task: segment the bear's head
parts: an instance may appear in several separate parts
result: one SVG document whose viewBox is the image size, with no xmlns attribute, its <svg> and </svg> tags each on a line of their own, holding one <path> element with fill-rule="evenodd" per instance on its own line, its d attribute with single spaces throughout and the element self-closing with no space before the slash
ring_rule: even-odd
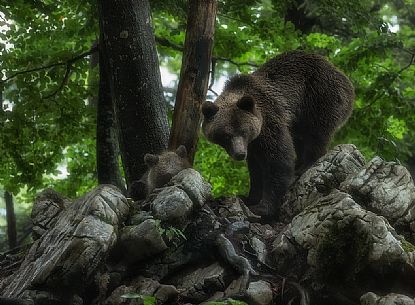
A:
<svg viewBox="0 0 415 305">
<path fill-rule="evenodd" d="M 215 103 L 207 101 L 202 104 L 202 111 L 204 118 L 202 128 L 204 134 L 208 140 L 223 147 L 232 158 L 236 160 L 246 160 L 247 154 L 248 144 L 260 135 L 263 120 L 261 114 L 258 110 L 254 97 L 241 91 L 230 91 L 226 89 L 218 98 Z"/>
<path fill-rule="evenodd" d="M 187 157 L 187 151 L 185 145 L 181 145 L 174 151 L 167 151 L 159 155 L 149 154 L 145 154 L 144 160 L 148 168 L 148 185 L 150 190 L 152 189 L 161 187 L 169 182 L 171 178 L 177 174 L 182 170 L 191 167 Z"/>
</svg>

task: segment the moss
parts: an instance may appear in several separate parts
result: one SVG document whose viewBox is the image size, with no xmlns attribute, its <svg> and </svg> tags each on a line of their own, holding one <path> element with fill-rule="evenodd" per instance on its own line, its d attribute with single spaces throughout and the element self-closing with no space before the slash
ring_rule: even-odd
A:
<svg viewBox="0 0 415 305">
<path fill-rule="evenodd" d="M 328 232 L 320 243 L 317 249 L 317 275 L 323 282 L 336 285 L 337 284 L 350 283 L 355 280 L 357 274 L 365 268 L 371 246 L 371 243 L 368 243 L 368 233 L 358 232 L 355 225 L 351 223 L 346 227 L 341 229 L 335 224 L 330 228 Z"/>
<path fill-rule="evenodd" d="M 415 250 L 415 246 L 409 242 L 405 240 L 402 240 L 401 243 L 401 245 L 403 249 L 406 253 L 414 252 Z"/>
</svg>

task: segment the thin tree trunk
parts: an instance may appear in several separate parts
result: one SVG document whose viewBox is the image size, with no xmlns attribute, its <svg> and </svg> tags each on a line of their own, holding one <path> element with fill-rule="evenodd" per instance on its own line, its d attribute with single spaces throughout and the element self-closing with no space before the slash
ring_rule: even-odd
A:
<svg viewBox="0 0 415 305">
<path fill-rule="evenodd" d="M 414 181 L 415 179 L 415 153 L 407 160 L 406 165 L 406 166 L 411 175 Z M 414 148 L 415 150 L 415 147 Z"/>
<path fill-rule="evenodd" d="M 98 0 L 100 23 L 100 29 L 103 36 L 102 42 L 109 65 L 110 81 L 112 96 L 115 108 L 115 115 L 119 131 L 119 141 L 121 153 L 127 184 L 140 179 L 146 168 L 143 160 L 145 153 L 159 153 L 167 147 L 168 137 L 168 127 L 166 106 L 162 91 L 162 87 L 154 36 L 151 23 L 150 8 L 148 0 Z"/>
<path fill-rule="evenodd" d="M 168 148 L 176 148 L 180 145 L 185 145 L 189 153 L 189 157 L 192 163 L 196 149 L 198 138 L 198 134 L 201 121 L 200 109 L 202 102 L 206 99 L 209 77 L 209 70 L 211 62 L 217 5 L 216 0 L 190 0 L 189 5 L 188 17 L 184 50 L 179 84 L 173 118 L 172 130 Z"/>
<path fill-rule="evenodd" d="M 114 115 L 114 110 L 112 101 L 107 62 L 101 45 L 100 44 L 99 59 L 99 88 L 97 108 L 97 118 L 96 151 L 97 173 L 98 181 L 101 184 L 111 184 L 117 186 L 122 192 L 126 192 L 125 186 L 121 174 L 118 161 L 119 152 L 118 147 L 117 130 Z"/>
<path fill-rule="evenodd" d="M 17 245 L 17 239 L 16 220 L 14 211 L 13 194 L 5 190 L 4 195 L 6 207 L 7 230 L 9 248 L 12 249 L 16 247 Z"/>
</svg>

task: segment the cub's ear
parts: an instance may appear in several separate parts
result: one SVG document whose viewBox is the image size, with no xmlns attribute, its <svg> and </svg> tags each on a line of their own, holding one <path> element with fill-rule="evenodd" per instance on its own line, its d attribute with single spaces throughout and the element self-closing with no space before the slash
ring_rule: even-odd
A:
<svg viewBox="0 0 415 305">
<path fill-rule="evenodd" d="M 237 103 L 238 108 L 249 112 L 253 112 L 255 107 L 255 102 L 252 96 L 248 95 L 246 95 L 242 97 Z"/>
<path fill-rule="evenodd" d="M 180 145 L 176 150 L 176 154 L 180 157 L 182 158 L 186 158 L 187 156 L 187 150 L 185 146 L 184 145 Z"/>
<path fill-rule="evenodd" d="M 144 161 L 147 166 L 150 167 L 151 167 L 157 164 L 159 160 L 159 157 L 156 155 L 150 154 L 146 154 L 144 157 Z"/>
<path fill-rule="evenodd" d="M 205 101 L 202 105 L 202 112 L 203 114 L 206 119 L 210 119 L 211 118 L 218 112 L 219 108 L 217 105 L 210 101 Z"/>
</svg>

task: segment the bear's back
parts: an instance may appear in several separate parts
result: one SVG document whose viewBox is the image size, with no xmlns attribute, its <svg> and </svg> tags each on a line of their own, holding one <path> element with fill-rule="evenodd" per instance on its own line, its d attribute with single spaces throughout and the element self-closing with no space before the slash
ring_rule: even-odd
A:
<svg viewBox="0 0 415 305">
<path fill-rule="evenodd" d="M 293 111 L 298 113 L 295 115 L 298 119 L 305 110 L 309 114 L 312 109 L 316 110 L 316 115 L 320 115 L 324 109 L 340 107 L 340 112 L 345 113 L 345 117 L 349 116 L 354 98 L 354 91 L 353 86 L 347 77 L 324 57 L 317 54 L 308 53 L 301 51 L 291 51 L 282 54 L 268 61 L 256 71 L 252 73 L 253 78 L 261 79 L 267 83 L 266 87 L 271 96 L 278 96 L 279 99 L 288 101 L 283 103 L 285 107 L 292 107 Z"/>
</svg>

